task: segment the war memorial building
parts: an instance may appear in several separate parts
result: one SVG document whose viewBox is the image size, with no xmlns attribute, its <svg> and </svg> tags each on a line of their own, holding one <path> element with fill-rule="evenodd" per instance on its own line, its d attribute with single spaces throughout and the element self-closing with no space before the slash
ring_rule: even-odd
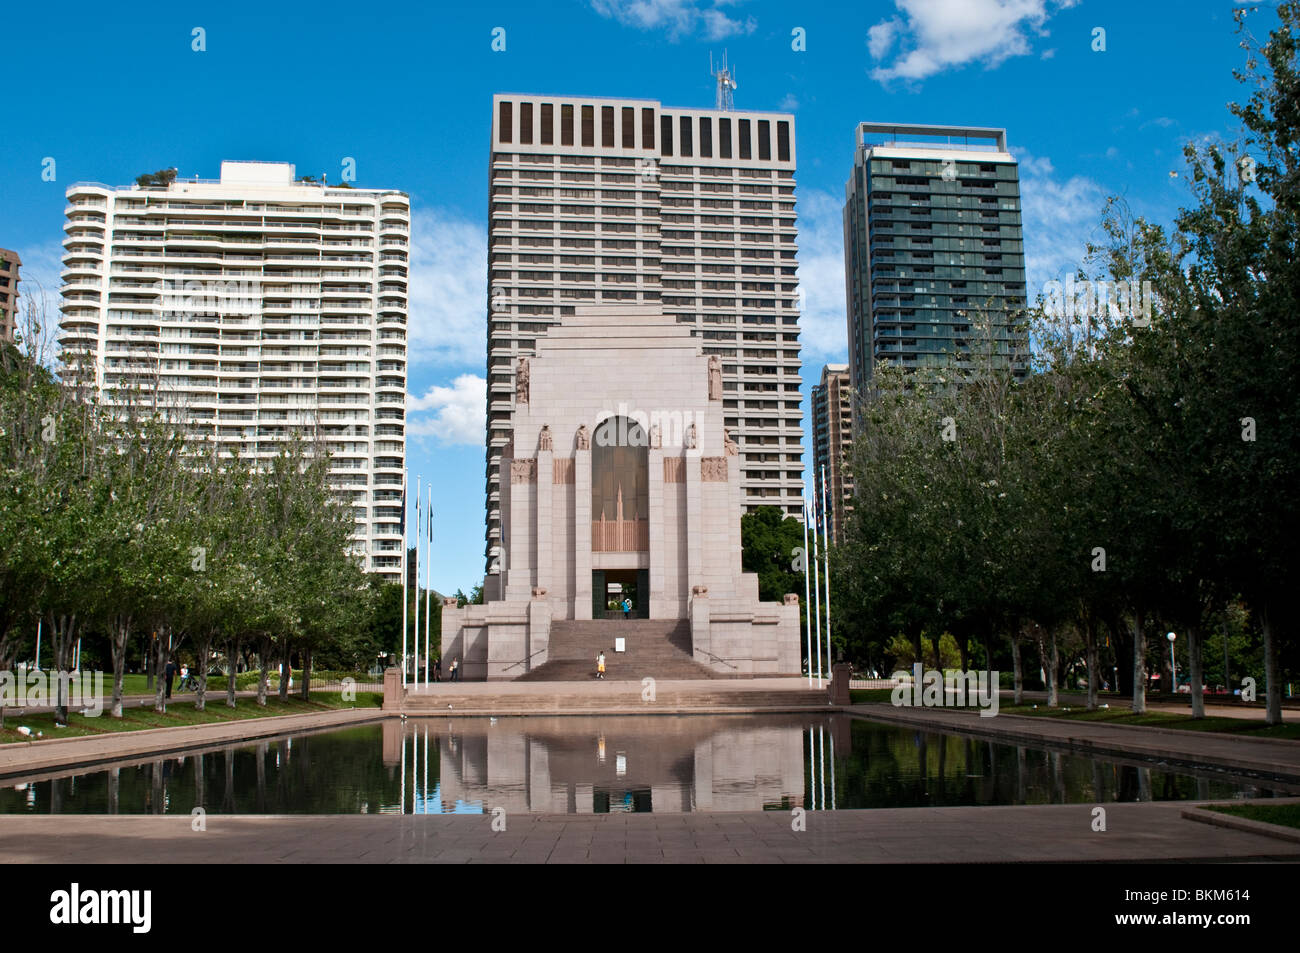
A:
<svg viewBox="0 0 1300 953">
<path fill-rule="evenodd" d="M 443 606 L 441 651 L 445 666 L 458 658 L 466 680 L 587 677 L 598 653 L 644 659 L 651 670 L 636 674 L 669 677 L 799 674 L 801 658 L 798 597 L 791 594 L 781 603 L 759 601 L 757 575 L 741 571 L 742 484 L 736 444 L 724 425 L 721 359 L 703 353 L 698 337 L 657 306 L 639 303 L 579 306 L 536 342 L 535 355 L 517 358 L 512 438 L 502 453 L 500 572 L 486 576 L 484 605 Z"/>
</svg>

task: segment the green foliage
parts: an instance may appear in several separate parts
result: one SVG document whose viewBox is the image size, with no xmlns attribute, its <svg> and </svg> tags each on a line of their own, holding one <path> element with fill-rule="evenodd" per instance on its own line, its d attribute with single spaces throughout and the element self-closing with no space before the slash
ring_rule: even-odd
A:
<svg viewBox="0 0 1300 953">
<path fill-rule="evenodd" d="M 760 600 L 781 602 L 786 593 L 804 594 L 804 573 L 801 569 L 807 560 L 801 557 L 804 543 L 804 527 L 799 520 L 784 515 L 779 507 L 761 506 L 743 515 L 741 521 L 742 565 L 743 571 L 757 574 Z"/>
</svg>

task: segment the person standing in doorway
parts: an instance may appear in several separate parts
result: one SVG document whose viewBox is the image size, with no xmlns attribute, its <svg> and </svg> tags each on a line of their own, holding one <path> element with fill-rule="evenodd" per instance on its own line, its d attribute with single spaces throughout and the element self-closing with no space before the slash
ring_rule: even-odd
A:
<svg viewBox="0 0 1300 953">
<path fill-rule="evenodd" d="M 629 597 L 625 596 L 620 607 L 622 608 L 625 620 L 630 619 L 630 612 L 632 608 L 632 604 Z"/>
<path fill-rule="evenodd" d="M 597 660 L 597 679 L 605 679 L 606 659 L 605 655 L 602 650 L 598 655 Z"/>
<path fill-rule="evenodd" d="M 459 657 L 453 659 L 450 669 L 451 681 L 456 682 L 460 680 L 459 663 Z"/>
</svg>

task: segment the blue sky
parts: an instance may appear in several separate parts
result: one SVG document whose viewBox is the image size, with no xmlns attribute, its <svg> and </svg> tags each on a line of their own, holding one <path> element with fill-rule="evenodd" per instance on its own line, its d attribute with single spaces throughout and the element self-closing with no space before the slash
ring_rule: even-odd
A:
<svg viewBox="0 0 1300 953">
<path fill-rule="evenodd" d="M 712 106 L 709 55 L 727 52 L 737 80 L 737 108 L 790 110 L 796 114 L 801 280 L 808 307 L 803 319 L 804 395 L 825 362 L 846 360 L 840 218 L 844 181 L 851 168 L 854 125 L 861 120 L 1003 126 L 1022 165 L 1030 296 L 1077 265 L 1106 195 L 1123 194 L 1137 213 L 1166 222 L 1186 199 L 1180 150 L 1187 140 L 1238 134 L 1225 103 L 1243 96 L 1230 71 L 1243 65 L 1228 0 L 877 0 L 841 4 L 752 0 L 553 0 L 547 3 L 364 4 L 321 1 L 307 5 L 266 2 L 150 6 L 138 12 L 99 3 L 17 4 L 7 11 L 0 86 L 9 92 L 0 157 L 0 245 L 20 251 L 28 277 L 57 290 L 65 188 L 76 180 L 126 184 L 141 172 L 174 166 L 184 175 L 216 178 L 222 158 L 292 161 L 300 173 L 338 175 L 345 156 L 356 159 L 357 185 L 409 191 L 413 210 L 408 454 L 411 473 L 434 483 L 436 536 L 432 584 L 441 591 L 467 590 L 482 577 L 484 336 L 488 146 L 491 95 L 503 91 L 652 98 L 673 106 Z M 1265 3 L 1251 30 L 1262 39 L 1275 19 Z M 195 27 L 206 31 L 206 51 L 191 50 Z M 56 182 L 41 180 L 45 158 L 55 159 Z M 505 51 L 490 48 L 497 27 L 505 29 Z M 1095 29 L 1104 29 L 1105 51 L 1093 50 Z M 806 49 L 793 50 L 795 28 L 802 29 Z"/>
</svg>

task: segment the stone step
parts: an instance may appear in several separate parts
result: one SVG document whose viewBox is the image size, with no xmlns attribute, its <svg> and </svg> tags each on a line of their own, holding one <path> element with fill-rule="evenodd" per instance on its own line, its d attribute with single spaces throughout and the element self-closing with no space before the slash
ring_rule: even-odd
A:
<svg viewBox="0 0 1300 953">
<path fill-rule="evenodd" d="M 678 708 L 724 709 L 729 708 L 810 708 L 826 707 L 828 699 L 826 691 L 774 691 L 750 690 L 709 692 L 660 691 L 653 702 L 642 702 L 639 685 L 626 691 L 589 693 L 563 691 L 537 694 L 495 694 L 488 692 L 468 694 L 440 692 L 413 692 L 408 694 L 404 708 L 408 713 L 458 711 L 475 711 L 495 713 L 522 713 L 553 710 L 596 710 L 633 707 L 673 709 Z"/>
</svg>

